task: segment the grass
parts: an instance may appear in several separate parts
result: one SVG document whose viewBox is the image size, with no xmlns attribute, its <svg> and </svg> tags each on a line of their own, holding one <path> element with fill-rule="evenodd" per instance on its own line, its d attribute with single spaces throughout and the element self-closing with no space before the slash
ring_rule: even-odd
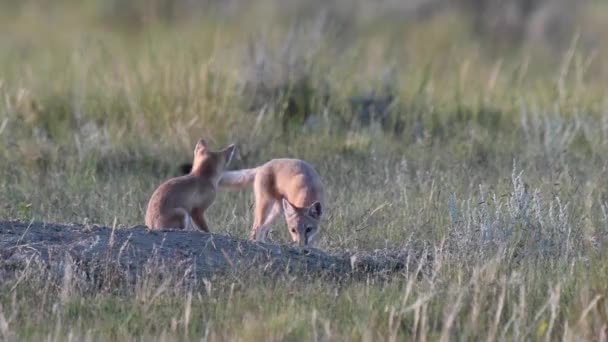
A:
<svg viewBox="0 0 608 342">
<path fill-rule="evenodd" d="M 142 22 L 110 16 L 96 0 L 75 4 L 68 1 L 45 6 L 33 1 L 20 5 L 0 4 L 0 120 L 0 214 L 2 218 L 64 222 L 92 222 L 123 227 L 143 223 L 145 206 L 152 191 L 163 179 L 179 174 L 178 164 L 189 161 L 195 140 L 204 136 L 217 148 L 236 141 L 242 154 L 233 167 L 251 167 L 274 157 L 298 157 L 313 163 L 325 181 L 329 198 L 318 247 L 332 251 L 398 248 L 420 242 L 433 256 L 432 275 L 421 277 L 413 270 L 382 280 L 330 282 L 303 277 L 266 279 L 252 275 L 212 279 L 184 285 L 179 274 L 142 275 L 134 284 L 119 283 L 99 290 L 80 274 L 56 279 L 46 270 L 28 269 L 0 283 L 0 336 L 8 340 L 127 339 L 200 340 L 563 340 L 606 338 L 608 320 L 606 303 L 608 218 L 607 189 L 608 122 L 606 115 L 606 45 L 590 43 L 605 27 L 600 17 L 607 7 L 597 1 L 579 15 L 579 35 L 570 36 L 564 50 L 525 45 L 493 51 L 489 42 L 475 36 L 465 18 L 453 10 L 422 20 L 359 16 L 338 26 L 340 17 L 302 17 L 299 21 L 264 2 L 231 13 L 216 9 L 193 19 L 174 22 L 156 18 L 154 12 Z M 208 215 L 212 231 L 246 239 L 252 219 L 250 191 L 221 193 Z M 289 234 L 279 219 L 270 239 L 286 243 Z M 363 98 L 373 107 L 352 105 Z"/>
</svg>

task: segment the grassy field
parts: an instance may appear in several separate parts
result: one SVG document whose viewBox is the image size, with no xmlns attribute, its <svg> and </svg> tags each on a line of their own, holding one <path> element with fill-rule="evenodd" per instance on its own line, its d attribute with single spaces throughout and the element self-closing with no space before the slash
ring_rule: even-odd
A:
<svg viewBox="0 0 608 342">
<path fill-rule="evenodd" d="M 477 34 L 465 12 L 447 9 L 424 19 L 366 10 L 343 2 L 324 11 L 276 6 L 271 0 L 225 7 L 211 5 L 178 21 L 179 10 L 167 18 L 162 6 L 146 6 L 141 2 L 67 1 L 0 1 L 0 218 L 62 222 L 89 222 L 121 227 L 143 224 L 146 203 L 154 188 L 168 177 L 180 174 L 179 165 L 190 161 L 196 139 L 206 137 L 216 149 L 234 141 L 241 151 L 231 168 L 250 167 L 276 157 L 304 158 L 317 168 L 327 187 L 328 205 L 317 247 L 330 251 L 425 247 L 433 260 L 431 275 L 421 276 L 413 269 L 387 279 L 329 281 L 288 276 L 270 280 L 251 274 L 184 285 L 179 275 L 143 275 L 133 284 L 120 283 L 97 287 L 68 277 L 57 279 L 34 267 L 0 283 L 0 340 L 130 340 L 336 340 L 606 340 L 608 336 L 608 150 L 608 47 L 601 39 L 608 30 L 608 5 L 588 0 L 573 16 L 573 26 L 557 44 L 532 39 L 501 45 L 499 39 Z M 213 232 L 247 239 L 252 220 L 252 191 L 221 193 L 207 215 Z M 280 244 L 289 240 L 283 221 L 278 220 L 269 239 Z"/>
</svg>

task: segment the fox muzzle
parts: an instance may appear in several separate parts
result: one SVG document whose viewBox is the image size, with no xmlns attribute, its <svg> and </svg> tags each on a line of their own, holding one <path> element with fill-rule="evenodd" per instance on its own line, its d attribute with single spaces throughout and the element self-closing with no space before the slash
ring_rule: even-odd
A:
<svg viewBox="0 0 608 342">
<path fill-rule="evenodd" d="M 308 238 L 305 236 L 301 236 L 299 237 L 297 242 L 299 246 L 306 246 L 308 243 Z"/>
</svg>

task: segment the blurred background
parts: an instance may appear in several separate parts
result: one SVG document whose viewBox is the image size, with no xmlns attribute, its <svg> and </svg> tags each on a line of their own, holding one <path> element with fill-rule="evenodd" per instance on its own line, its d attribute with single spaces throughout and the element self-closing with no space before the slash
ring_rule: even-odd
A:
<svg viewBox="0 0 608 342">
<path fill-rule="evenodd" d="M 569 97 L 591 106 L 605 91 L 592 87 L 606 83 L 606 44 L 600 44 L 608 29 L 608 6 L 604 1 L 532 0 L 437 0 L 315 1 L 163 0 L 3 1 L 0 5 L 0 69 L 4 91 L 13 95 L 23 90 L 18 105 L 32 108 L 16 110 L 28 122 L 43 123 L 36 128 L 39 134 L 56 136 L 66 122 L 93 129 L 119 114 L 122 128 L 166 133 L 167 119 L 191 121 L 193 113 L 200 113 L 198 124 L 237 112 L 259 114 L 261 110 L 281 117 L 282 127 L 318 124 L 324 112 L 331 117 L 332 125 L 344 126 L 356 121 L 363 126 L 375 120 L 395 133 L 408 132 L 420 137 L 422 128 L 434 129 L 418 113 L 430 103 L 465 106 L 474 113 L 477 106 L 497 107 L 514 101 L 506 92 L 550 106 Z M 226 127 L 214 123 L 220 135 Z M 63 106 L 71 108 L 67 113 L 59 109 Z"/>
<path fill-rule="evenodd" d="M 102 111 L 109 116 L 135 111 L 150 117 L 178 114 L 193 107 L 207 119 L 214 118 L 210 112 L 220 110 L 259 112 L 263 107 L 298 124 L 316 122 L 313 117 L 328 109 L 345 120 L 357 119 L 366 125 L 374 113 L 385 127 L 392 108 L 413 112 L 412 102 L 424 103 L 423 97 L 453 100 L 454 93 L 465 103 L 491 97 L 506 92 L 527 94 L 539 81 L 553 80 L 562 90 L 589 92 L 585 87 L 606 82 L 605 45 L 600 44 L 608 29 L 608 5 L 603 1 L 533 0 L 473 0 L 281 1 L 265 0 L 252 2 L 235 0 L 69 1 L 4 1 L 0 5 L 1 52 L 0 67 L 4 89 L 23 88 L 38 105 L 48 102 L 46 110 L 33 109 L 24 116 L 51 114 L 53 106 L 70 105 L 77 122 L 100 117 L 91 112 Z M 392 117 L 391 128 L 400 131 L 409 119 L 398 113 Z M 147 130 L 166 121 L 156 120 L 142 124 Z M 203 97 L 221 106 L 198 106 Z M 106 105 L 83 110 L 93 99 Z M 223 104 L 221 99 L 232 96 L 240 103 Z M 68 120 L 64 114 L 47 116 L 56 121 Z M 537 94 L 541 102 L 552 102 L 556 99 Z M 50 127 L 41 127 L 46 135 Z M 199 99 L 195 104 L 189 98 Z"/>
</svg>

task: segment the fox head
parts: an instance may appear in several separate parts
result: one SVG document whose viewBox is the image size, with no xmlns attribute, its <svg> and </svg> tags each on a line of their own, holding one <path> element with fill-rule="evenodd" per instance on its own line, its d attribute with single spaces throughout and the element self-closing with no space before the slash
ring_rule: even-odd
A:
<svg viewBox="0 0 608 342">
<path fill-rule="evenodd" d="M 194 150 L 194 158 L 190 174 L 196 175 L 200 175 L 219 180 L 220 175 L 230 162 L 236 150 L 236 146 L 232 144 L 220 151 L 212 151 L 208 148 L 208 144 L 204 139 L 200 139 L 197 143 Z"/>
<path fill-rule="evenodd" d="M 310 207 L 298 208 L 285 199 L 282 200 L 284 214 L 292 240 L 300 245 L 313 245 L 316 239 L 317 234 L 319 230 L 319 224 L 322 213 L 322 207 L 320 202 L 314 202 Z"/>
</svg>

